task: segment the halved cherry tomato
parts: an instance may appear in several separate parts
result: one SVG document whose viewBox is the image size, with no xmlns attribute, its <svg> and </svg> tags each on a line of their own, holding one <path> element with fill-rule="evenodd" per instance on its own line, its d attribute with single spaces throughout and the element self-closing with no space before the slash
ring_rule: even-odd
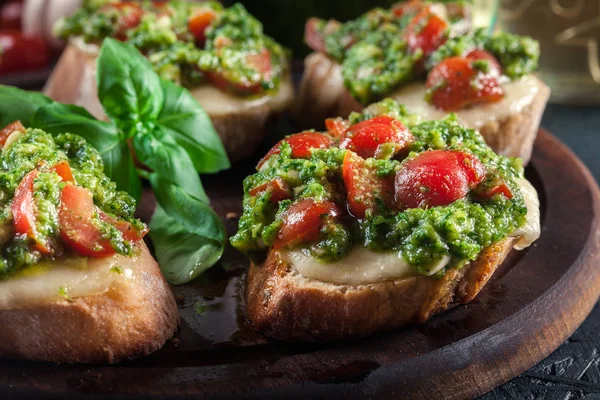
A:
<svg viewBox="0 0 600 400">
<path fill-rule="evenodd" d="M 486 169 L 479 159 L 468 153 L 456 150 L 433 150 L 421 154 L 405 163 L 395 176 L 395 199 L 401 209 L 411 208 L 441 206 L 450 204 L 464 197 L 486 177 Z"/>
<path fill-rule="evenodd" d="M 302 243 L 313 242 L 319 239 L 321 227 L 330 219 L 337 217 L 339 214 L 339 210 L 335 204 L 329 201 L 317 202 L 313 199 L 303 199 L 291 205 L 285 212 L 282 217 L 283 224 L 273 245 L 273 248 L 278 249 L 284 247 L 293 246 Z"/>
<path fill-rule="evenodd" d="M 36 228 L 37 213 L 36 206 L 33 195 L 34 187 L 34 181 L 38 174 L 38 170 L 34 169 L 27 174 L 22 180 L 15 191 L 13 202 L 11 207 L 11 211 L 13 216 L 13 224 L 15 231 L 18 235 L 26 235 L 30 238 L 35 240 L 35 249 L 44 254 L 50 254 L 52 251 L 47 242 L 41 241 Z"/>
<path fill-rule="evenodd" d="M 61 203 L 58 216 L 61 239 L 68 248 L 83 256 L 96 257 L 106 257 L 115 254 L 115 251 L 108 240 L 102 237 L 102 233 L 99 227 L 95 226 L 91 220 L 97 208 L 93 202 L 92 193 L 87 189 L 69 183 L 63 188 L 60 200 Z"/>
<path fill-rule="evenodd" d="M 346 130 L 350 127 L 350 122 L 340 117 L 335 118 L 329 118 L 325 120 L 326 129 L 332 136 L 337 138 L 341 137 Z"/>
<path fill-rule="evenodd" d="M 62 160 L 53 167 L 52 170 L 58 174 L 62 179 L 62 181 L 67 182 L 74 182 L 74 177 L 68 161 L 64 160 Z"/>
<path fill-rule="evenodd" d="M 136 242 L 142 239 L 147 234 L 149 230 L 147 226 L 144 226 L 144 230 L 140 231 L 134 228 L 132 224 L 124 220 L 117 218 L 102 211 L 98 209 L 97 211 L 101 220 L 106 223 L 112 225 L 121 232 L 124 239 L 131 242 Z"/>
<path fill-rule="evenodd" d="M 258 163 L 257 168 L 258 169 L 272 156 L 280 153 L 280 146 L 284 141 L 290 145 L 292 151 L 291 158 L 310 158 L 312 149 L 324 149 L 330 147 L 332 143 L 332 139 L 327 135 L 316 132 L 303 132 L 295 134 L 283 139 L 272 148 L 269 151 Z"/>
<path fill-rule="evenodd" d="M 126 40 L 128 31 L 138 26 L 141 22 L 144 12 L 144 11 L 138 3 L 131 1 L 125 2 L 111 3 L 102 7 L 100 10 L 106 12 L 116 10 L 119 12 L 119 18 L 115 27 L 115 37 L 120 40 Z"/>
<path fill-rule="evenodd" d="M 365 218 L 367 211 L 376 212 L 379 206 L 379 202 L 382 201 L 390 207 L 394 207 L 394 178 L 390 177 L 389 179 L 378 177 L 375 172 L 365 166 L 365 160 L 351 151 L 348 151 L 344 157 L 342 171 L 343 179 L 347 194 L 348 210 L 350 214 L 359 219 Z"/>
<path fill-rule="evenodd" d="M 426 86 L 429 91 L 431 101 L 436 107 L 446 111 L 455 111 L 470 105 L 479 103 L 499 101 L 504 95 L 504 90 L 498 80 L 497 76 L 477 70 L 474 66 L 474 60 L 461 57 L 451 57 L 438 64 L 429 74 Z"/>
<path fill-rule="evenodd" d="M 418 50 L 422 51 L 424 56 L 429 55 L 447 40 L 447 35 L 448 23 L 437 15 L 431 10 L 431 6 L 427 6 L 416 15 L 407 26 L 405 30 L 404 36 L 407 42 L 408 47 L 413 54 Z"/>
<path fill-rule="evenodd" d="M 392 143 L 397 144 L 397 151 L 398 151 L 410 144 L 414 138 L 407 128 L 397 119 L 387 116 L 378 116 L 351 126 L 346 130 L 341 139 L 340 148 L 348 149 L 353 151 L 364 158 L 374 157 L 380 145 L 388 143 Z"/>
<path fill-rule="evenodd" d="M 249 193 L 251 196 L 255 196 L 260 193 L 267 191 L 270 191 L 271 193 L 270 201 L 274 203 L 279 203 L 278 202 L 292 197 L 292 193 L 288 185 L 282 179 L 278 177 L 268 182 L 258 186 L 250 190 Z"/>
<path fill-rule="evenodd" d="M 216 13 L 212 9 L 208 8 L 199 9 L 192 14 L 188 21 L 188 28 L 194 37 L 197 45 L 203 47 L 205 43 L 206 39 L 205 31 L 216 17 Z"/>
<path fill-rule="evenodd" d="M 15 132 L 24 132 L 25 128 L 20 121 L 15 121 L 5 127 L 1 130 L 0 131 L 0 148 L 2 148 L 5 144 L 9 136 Z"/>
<path fill-rule="evenodd" d="M 206 71 L 204 72 L 209 82 L 216 87 L 224 91 L 232 91 L 241 94 L 247 95 L 260 93 L 263 89 L 261 81 L 252 81 L 248 80 L 234 81 L 231 71 L 223 70 L 217 71 Z M 271 79 L 272 70 L 271 53 L 264 47 L 260 53 L 251 53 L 246 56 L 246 66 L 251 68 L 258 72 L 261 76 L 263 81 L 267 81 Z"/>
<path fill-rule="evenodd" d="M 48 47 L 45 41 L 42 37 L 26 36 L 19 32 L 13 31 L 8 31 L 4 32 L 0 32 L 0 73 L 4 73 L 22 71 L 45 67 L 50 62 L 50 55 Z"/>
<path fill-rule="evenodd" d="M 491 75 L 496 77 L 500 76 L 502 72 L 502 68 L 498 60 L 490 53 L 484 50 L 480 49 L 475 49 L 468 52 L 465 56 L 465 58 L 473 60 L 482 60 L 488 62 L 488 71 L 487 73 Z"/>
<path fill-rule="evenodd" d="M 5 31 L 10 30 L 21 31 L 21 19 L 23 11 L 23 0 L 12 0 L 14 1 L 9 1 L 2 5 L 0 9 L 0 29 Z"/>
<path fill-rule="evenodd" d="M 494 196 L 498 195 L 502 195 L 508 199 L 513 199 L 513 194 L 511 190 L 505 181 L 501 179 L 495 179 L 491 182 L 484 182 L 478 186 L 473 190 L 473 196 L 478 200 L 491 200 Z"/>
</svg>

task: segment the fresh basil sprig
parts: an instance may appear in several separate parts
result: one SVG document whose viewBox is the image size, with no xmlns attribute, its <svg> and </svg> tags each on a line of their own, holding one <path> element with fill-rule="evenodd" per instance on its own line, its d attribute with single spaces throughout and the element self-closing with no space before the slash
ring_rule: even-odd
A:
<svg viewBox="0 0 600 400">
<path fill-rule="evenodd" d="M 106 174 L 115 182 L 120 190 L 125 190 L 138 200 L 141 195 L 141 176 L 148 179 L 157 199 L 158 205 L 150 223 L 150 235 L 153 241 L 157 258 L 167 280 L 173 284 L 183 284 L 193 279 L 220 259 L 227 239 L 222 221 L 211 208 L 199 177 L 198 173 L 213 173 L 229 168 L 230 164 L 222 144 L 207 114 L 188 91 L 172 83 L 160 79 L 146 59 L 133 46 L 111 39 L 105 39 L 97 63 L 98 97 L 110 122 L 99 121 L 81 107 L 57 103 L 41 94 L 0 86 L 0 125 L 4 126 L 18 118 L 27 126 L 39 128 L 51 133 L 70 132 L 81 136 L 98 149 L 103 158 Z M 132 149 L 138 161 L 151 170 L 136 169 Z"/>
</svg>

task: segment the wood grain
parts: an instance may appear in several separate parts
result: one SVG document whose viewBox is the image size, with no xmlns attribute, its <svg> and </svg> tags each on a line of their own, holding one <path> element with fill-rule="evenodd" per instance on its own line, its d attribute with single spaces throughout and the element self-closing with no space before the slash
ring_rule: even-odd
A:
<svg viewBox="0 0 600 400">
<path fill-rule="evenodd" d="M 243 393 L 246 398 L 282 397 L 289 398 L 360 398 L 463 399 L 480 395 L 524 372 L 544 358 L 566 340 L 588 315 L 600 294 L 600 274 L 597 267 L 600 260 L 600 203 L 597 185 L 580 161 L 556 139 L 542 130 L 539 135 L 527 175 L 541 194 L 543 234 L 537 244 L 523 252 L 513 252 L 474 301 L 438 316 L 423 325 L 365 339 L 327 345 L 278 343 L 267 340 L 245 323 L 241 290 L 247 261 L 229 247 L 220 265 L 192 284 L 174 289 L 181 313 L 182 327 L 177 337 L 158 353 L 117 367 L 62 365 L 20 362 L 0 362 L 0 393 L 15 396 L 48 395 L 77 397 L 87 395 L 139 395 L 145 398 L 163 396 L 232 398 Z M 206 179 L 205 184 L 217 210 L 225 219 L 228 230 L 234 233 L 240 211 L 241 179 L 252 167 L 248 166 Z M 560 384 L 572 384 L 581 373 L 591 373 L 596 359 L 591 359 L 591 367 L 564 376 Z M 148 214 L 152 207 L 152 200 L 146 198 L 144 208 Z M 542 379 L 532 375 L 529 379 Z"/>
</svg>

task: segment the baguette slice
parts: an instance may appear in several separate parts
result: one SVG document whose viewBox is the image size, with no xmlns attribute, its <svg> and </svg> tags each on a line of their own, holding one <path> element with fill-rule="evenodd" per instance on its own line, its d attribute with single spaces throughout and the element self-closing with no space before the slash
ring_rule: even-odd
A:
<svg viewBox="0 0 600 400">
<path fill-rule="evenodd" d="M 529 161 L 540 121 L 550 94 L 550 88 L 534 76 L 528 78 L 527 84 L 535 88 L 528 92 L 514 85 L 507 89 L 507 96 L 497 104 L 475 105 L 472 109 L 461 110 L 456 113 L 460 121 L 468 127 L 478 129 L 490 147 L 497 153 L 505 156 L 520 157 L 526 165 Z M 353 111 L 361 111 L 364 107 L 353 98 L 344 86 L 340 64 L 323 54 L 314 52 L 305 59 L 305 71 L 299 88 L 299 98 L 293 111 L 295 119 L 310 126 L 319 127 L 325 118 L 336 116 L 346 117 Z M 421 116 L 426 120 L 438 119 L 446 114 L 426 104 L 424 100 L 425 89 L 422 84 L 410 89 L 402 88 L 388 95 Z"/>
<path fill-rule="evenodd" d="M 416 276 L 354 286 L 333 284 L 310 279 L 301 275 L 275 251 L 270 251 L 265 262 L 261 265 L 252 264 L 247 277 L 247 313 L 254 327 L 268 336 L 278 340 L 299 341 L 330 341 L 369 336 L 377 332 L 389 330 L 411 323 L 422 323 L 431 317 L 456 305 L 469 302 L 476 296 L 511 250 L 517 239 L 509 237 L 484 249 L 477 259 L 461 269 L 451 269 L 440 279 L 424 276 Z"/>
<path fill-rule="evenodd" d="M 288 74 L 282 81 L 277 94 L 253 99 L 246 99 L 226 94 L 211 86 L 206 85 L 198 90 L 191 90 L 191 92 L 210 117 L 232 162 L 246 158 L 255 152 L 267 134 L 267 124 L 271 118 L 277 116 L 290 106 L 294 96 L 291 78 Z M 44 93 L 56 101 L 82 106 L 98 119 L 107 119 L 97 96 L 96 81 L 96 61 L 99 50 L 97 46 L 84 44 L 81 39 L 74 39 L 68 45 L 57 64 L 44 89 Z"/>
<path fill-rule="evenodd" d="M 145 244 L 143 243 L 140 256 L 130 261 L 122 256 L 116 256 L 121 263 L 132 262 L 133 278 L 116 279 L 104 293 L 66 300 L 36 301 L 0 310 L 0 358 L 34 360 L 71 363 L 115 363 L 151 353 L 161 348 L 176 332 L 179 322 L 176 302 L 169 287 Z"/>
</svg>

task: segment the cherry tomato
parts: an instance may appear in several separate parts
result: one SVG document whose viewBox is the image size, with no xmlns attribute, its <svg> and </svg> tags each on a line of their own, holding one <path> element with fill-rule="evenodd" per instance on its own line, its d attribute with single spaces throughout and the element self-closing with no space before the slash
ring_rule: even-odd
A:
<svg viewBox="0 0 600 400">
<path fill-rule="evenodd" d="M 485 182 L 476 187 L 473 191 L 473 195 L 475 199 L 483 201 L 490 200 L 497 195 L 501 195 L 509 199 L 513 199 L 513 194 L 511 190 L 505 181 L 501 179 L 495 179 L 491 182 Z"/>
<path fill-rule="evenodd" d="M 245 80 L 239 81 L 234 80 L 233 72 L 225 70 L 213 71 L 204 71 L 209 82 L 216 87 L 224 91 L 231 91 L 245 95 L 258 94 L 263 90 L 262 81 L 267 81 L 271 79 L 272 70 L 271 55 L 267 49 L 263 48 L 260 53 L 251 53 L 246 56 L 246 66 L 251 68 L 258 72 L 262 77 L 261 81 L 256 81 Z"/>
<path fill-rule="evenodd" d="M 378 116 L 351 126 L 346 130 L 341 139 L 340 148 L 348 149 L 353 151 L 364 158 L 374 157 L 380 145 L 388 143 L 393 143 L 398 145 L 396 151 L 402 150 L 415 139 L 405 126 L 397 119 L 387 116 Z"/>
<path fill-rule="evenodd" d="M 62 178 L 62 181 L 67 182 L 74 182 L 74 177 L 68 161 L 64 160 L 56 164 L 52 169 L 55 172 Z"/>
<path fill-rule="evenodd" d="M 502 74 L 502 68 L 498 60 L 490 53 L 484 50 L 480 49 L 475 49 L 468 52 L 465 56 L 465 58 L 473 60 L 483 60 L 488 62 L 488 74 L 498 77 Z"/>
<path fill-rule="evenodd" d="M 21 19 L 23 11 L 23 2 L 20 0 L 15 1 L 9 1 L 2 5 L 0 9 L 0 29 L 5 30 L 3 31 L 10 30 L 21 31 Z"/>
<path fill-rule="evenodd" d="M 5 127 L 1 130 L 0 131 L 0 149 L 4 146 L 9 136 L 15 132 L 24 132 L 25 128 L 20 121 L 15 121 Z"/>
<path fill-rule="evenodd" d="M 149 231 L 147 226 L 144 226 L 144 230 L 140 231 L 134 228 L 132 224 L 126 221 L 110 215 L 98 209 L 97 211 L 101 220 L 106 223 L 112 225 L 121 232 L 124 239 L 131 242 L 136 242 L 142 239 Z"/>
<path fill-rule="evenodd" d="M 284 247 L 291 247 L 301 243 L 318 241 L 320 234 L 320 230 L 328 218 L 334 218 L 339 215 L 339 211 L 336 205 L 330 201 L 317 202 L 313 199 L 303 199 L 291 205 L 285 212 L 282 217 L 283 224 L 273 245 L 273 248 L 278 249 Z"/>
<path fill-rule="evenodd" d="M 365 160 L 361 157 L 350 151 L 348 151 L 344 157 L 342 171 L 343 179 L 347 194 L 348 212 L 356 218 L 361 219 L 365 217 L 368 211 L 372 213 L 377 211 L 379 206 L 379 201 L 383 200 L 385 204 L 391 207 L 395 206 L 393 201 L 394 195 L 394 183 L 393 176 L 389 179 L 378 177 L 375 172 L 365 166 Z"/>
<path fill-rule="evenodd" d="M 474 66 L 474 60 L 461 57 L 451 57 L 438 64 L 429 74 L 426 85 L 428 89 L 431 101 L 436 107 L 446 111 L 455 111 L 470 105 L 479 103 L 499 101 L 504 95 L 504 90 L 499 82 L 497 77 L 491 74 L 478 71 Z"/>
<path fill-rule="evenodd" d="M 280 153 L 280 146 L 283 141 L 289 144 L 292 150 L 291 158 L 310 158 L 312 149 L 324 149 L 330 147 L 332 143 L 331 138 L 327 135 L 316 132 L 302 132 L 290 136 L 282 140 L 272 148 L 269 151 L 258 163 L 257 168 L 258 169 L 272 156 Z"/>
<path fill-rule="evenodd" d="M 135 2 L 129 1 L 127 2 L 111 3 L 102 7 L 101 11 L 105 12 L 109 12 L 113 10 L 117 10 L 119 14 L 119 18 L 115 27 L 115 37 L 120 40 L 126 40 L 128 31 L 138 26 L 141 22 L 144 12 L 140 5 Z"/>
<path fill-rule="evenodd" d="M 412 208 L 442 206 L 450 204 L 464 197 L 478 184 L 486 177 L 486 168 L 474 155 L 456 150 L 433 150 L 421 154 L 411 160 L 407 161 L 397 173 L 395 179 L 395 199 L 401 209 Z"/>
<path fill-rule="evenodd" d="M 28 37 L 19 32 L 0 32 L 0 73 L 18 72 L 45 67 L 50 62 L 50 55 L 48 47 L 45 41 L 42 37 Z"/>
<path fill-rule="evenodd" d="M 260 193 L 267 191 L 270 191 L 271 193 L 270 201 L 274 203 L 279 203 L 278 202 L 292 197 L 292 193 L 288 185 L 280 178 L 276 178 L 252 189 L 249 192 L 250 195 L 255 196 Z"/>
<path fill-rule="evenodd" d="M 404 35 L 411 53 L 415 53 L 418 49 L 422 51 L 424 56 L 429 55 L 447 40 L 447 30 L 449 26 L 447 22 L 431 11 L 431 7 L 427 6 L 416 15 L 407 26 Z"/>
<path fill-rule="evenodd" d="M 350 127 L 350 122 L 340 117 L 335 118 L 329 118 L 325 120 L 326 129 L 332 136 L 337 138 L 341 137 L 346 130 Z"/>
<path fill-rule="evenodd" d="M 203 47 L 205 43 L 206 39 L 205 31 L 216 17 L 216 13 L 212 9 L 208 8 L 201 9 L 194 12 L 188 21 L 188 29 L 193 35 L 195 39 L 196 43 L 199 47 Z"/>
<path fill-rule="evenodd" d="M 15 191 L 14 197 L 11 209 L 15 231 L 19 235 L 25 235 L 35 240 L 35 249 L 44 254 L 50 254 L 52 251 L 47 242 L 41 240 L 36 228 L 37 215 L 36 206 L 33 195 L 34 187 L 34 181 L 38 174 L 38 170 L 34 169 L 27 174 L 22 180 Z"/>
</svg>

